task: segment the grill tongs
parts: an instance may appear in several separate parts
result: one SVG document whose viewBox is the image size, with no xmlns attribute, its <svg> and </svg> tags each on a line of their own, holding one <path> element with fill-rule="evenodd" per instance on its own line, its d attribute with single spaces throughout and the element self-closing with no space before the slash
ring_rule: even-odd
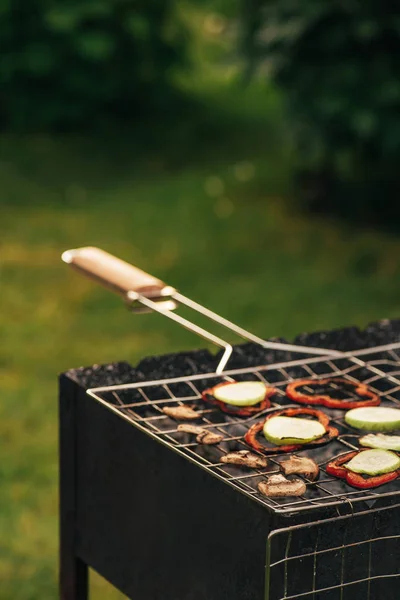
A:
<svg viewBox="0 0 400 600">
<path fill-rule="evenodd" d="M 178 292 L 175 288 L 167 285 L 157 278 L 122 260 L 96 247 L 84 247 L 65 251 L 62 255 L 62 260 L 74 268 L 100 283 L 123 297 L 133 312 L 142 312 L 155 311 L 174 321 L 205 339 L 223 348 L 224 352 L 216 370 L 216 374 L 220 374 L 225 370 L 233 349 L 231 344 L 192 322 L 173 312 L 180 305 L 184 305 L 223 326 L 245 339 L 266 348 L 322 356 L 328 355 L 335 356 L 342 355 L 339 351 L 267 341 L 260 338 Z"/>
</svg>

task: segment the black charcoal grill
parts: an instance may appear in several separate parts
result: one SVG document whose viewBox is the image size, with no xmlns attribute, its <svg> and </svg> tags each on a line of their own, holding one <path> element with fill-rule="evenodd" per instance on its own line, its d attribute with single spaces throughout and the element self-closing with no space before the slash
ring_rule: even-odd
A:
<svg viewBox="0 0 400 600">
<path fill-rule="evenodd" d="M 320 464 L 322 474 L 317 482 L 306 481 L 307 492 L 300 498 L 268 498 L 260 494 L 256 485 L 268 475 L 278 472 L 280 457 L 271 456 L 268 469 L 250 470 L 222 463 L 220 458 L 229 451 L 247 448 L 242 435 L 259 416 L 245 419 L 227 415 L 201 401 L 201 391 L 224 380 L 260 380 L 274 385 L 278 391 L 271 410 L 291 405 L 283 392 L 288 382 L 298 379 L 318 379 L 337 376 L 366 383 L 381 396 L 383 406 L 400 406 L 400 323 L 384 321 L 361 332 L 354 328 L 297 338 L 298 344 L 272 341 L 231 347 L 224 342 L 222 355 L 215 357 L 204 351 L 144 359 L 136 369 L 125 363 L 74 370 L 63 375 L 60 380 L 61 596 L 64 600 L 83 600 L 87 598 L 87 567 L 92 567 L 133 600 L 350 600 L 398 600 L 400 543 L 399 486 L 398 480 L 371 490 L 357 490 L 325 473 L 324 465 L 336 455 L 358 448 L 358 434 L 343 422 L 343 411 L 326 409 L 341 435 L 327 446 L 303 452 Z M 198 424 L 225 437 L 219 446 L 198 445 L 190 435 L 178 431 L 176 422 L 163 414 L 163 406 L 196 405 L 203 411 Z M 156 295 L 154 288 L 146 289 L 132 299 L 136 304 L 144 292 L 148 309 L 155 300 L 160 312 L 175 308 L 176 297 Z"/>
</svg>

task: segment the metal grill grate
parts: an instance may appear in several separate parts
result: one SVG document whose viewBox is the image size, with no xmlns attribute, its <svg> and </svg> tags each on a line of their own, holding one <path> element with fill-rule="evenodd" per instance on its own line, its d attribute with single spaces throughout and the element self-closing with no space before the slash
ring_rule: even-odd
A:
<svg viewBox="0 0 400 600">
<path fill-rule="evenodd" d="M 398 558 L 400 554 L 400 522 L 396 514 L 400 508 L 398 504 L 389 508 L 370 510 L 348 517 L 342 517 L 273 531 L 269 536 L 267 548 L 268 559 L 266 585 L 266 600 L 354 600 L 359 598 L 365 600 L 398 600 L 398 582 L 400 575 L 398 568 Z"/>
<path fill-rule="evenodd" d="M 400 407 L 400 343 L 353 353 L 344 354 L 341 358 L 310 358 L 277 364 L 230 371 L 220 376 L 213 374 L 199 375 L 149 382 L 105 387 L 88 390 L 90 395 L 151 436 L 236 488 L 277 513 L 285 513 L 312 510 L 318 507 L 346 505 L 351 512 L 353 502 L 367 501 L 399 494 L 398 481 L 370 490 L 356 490 L 344 482 L 328 475 L 324 467 L 332 458 L 344 452 L 358 449 L 358 434 L 342 421 L 345 411 L 340 410 L 324 409 L 339 430 L 339 438 L 326 446 L 303 451 L 318 463 L 321 469 L 320 479 L 316 482 L 306 481 L 307 490 L 304 496 L 297 498 L 267 498 L 258 493 L 257 484 L 268 475 L 279 473 L 279 463 L 283 457 L 270 455 L 268 469 L 250 470 L 221 462 L 221 457 L 228 452 L 248 448 L 242 437 L 254 421 L 260 419 L 260 414 L 255 417 L 245 419 L 223 414 L 217 409 L 204 404 L 201 399 L 201 391 L 224 380 L 260 380 L 275 387 L 277 391 L 270 409 L 265 410 L 263 415 L 275 409 L 294 406 L 285 395 L 285 388 L 289 382 L 304 378 L 317 380 L 328 377 L 343 377 L 350 382 L 364 382 L 381 395 L 381 405 Z M 192 435 L 178 431 L 178 423 L 165 415 L 161 409 L 166 406 L 185 405 L 193 405 L 202 414 L 195 423 L 202 427 L 223 435 L 225 439 L 217 446 L 206 446 L 196 443 Z"/>
</svg>

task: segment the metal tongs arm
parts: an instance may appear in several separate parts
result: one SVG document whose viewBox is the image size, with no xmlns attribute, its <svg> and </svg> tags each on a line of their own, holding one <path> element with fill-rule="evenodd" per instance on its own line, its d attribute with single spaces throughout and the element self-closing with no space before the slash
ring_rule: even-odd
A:
<svg viewBox="0 0 400 600">
<path fill-rule="evenodd" d="M 183 304 L 223 326 L 245 339 L 258 344 L 264 348 L 310 354 L 321 356 L 330 355 L 339 357 L 342 353 L 334 350 L 302 346 L 266 341 L 238 326 L 214 312 L 193 301 L 155 277 L 128 263 L 96 247 L 84 247 L 63 252 L 62 258 L 64 262 L 108 288 L 122 296 L 135 312 L 138 304 L 145 308 L 159 313 L 225 350 L 216 370 L 216 374 L 221 374 L 225 369 L 233 350 L 231 344 L 190 321 L 173 312 L 179 304 Z"/>
</svg>

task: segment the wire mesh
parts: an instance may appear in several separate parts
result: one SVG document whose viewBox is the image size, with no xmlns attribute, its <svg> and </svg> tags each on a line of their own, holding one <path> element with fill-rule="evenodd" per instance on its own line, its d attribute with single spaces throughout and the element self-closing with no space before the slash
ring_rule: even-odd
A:
<svg viewBox="0 0 400 600">
<path fill-rule="evenodd" d="M 381 406 L 400 407 L 400 344 L 393 344 L 345 355 L 339 358 L 315 357 L 271 365 L 266 365 L 226 372 L 221 376 L 216 377 L 215 373 L 148 382 L 105 387 L 88 390 L 90 395 L 158 441 L 184 456 L 212 474 L 277 513 L 290 513 L 311 510 L 321 507 L 345 505 L 349 512 L 353 510 L 353 503 L 397 495 L 400 490 L 397 480 L 371 490 L 356 489 L 326 473 L 325 466 L 333 458 L 345 452 L 358 449 L 359 432 L 348 426 L 343 419 L 345 410 L 320 408 L 330 416 L 333 425 L 339 429 L 339 437 L 325 446 L 295 453 L 299 456 L 304 454 L 315 460 L 320 467 L 320 478 L 316 481 L 305 480 L 307 490 L 303 496 L 294 498 L 271 498 L 261 495 L 258 489 L 258 483 L 270 475 L 279 473 L 279 463 L 285 456 L 268 455 L 268 467 L 261 469 L 251 469 L 221 462 L 221 458 L 229 452 L 248 449 L 243 437 L 250 426 L 257 420 L 274 410 L 295 405 L 285 396 L 285 388 L 289 382 L 304 379 L 344 378 L 350 383 L 361 382 L 366 384 L 381 397 Z M 241 381 L 252 380 L 261 381 L 276 388 L 277 393 L 272 399 L 272 406 L 254 417 L 246 418 L 223 414 L 219 409 L 205 404 L 201 398 L 202 391 L 221 382 L 230 380 Z M 183 405 L 194 407 L 199 413 L 199 418 L 193 423 L 224 437 L 219 445 L 209 446 L 197 443 L 193 435 L 178 430 L 178 423 L 163 412 L 163 408 Z M 354 393 L 350 388 L 345 395 L 354 397 Z"/>
<path fill-rule="evenodd" d="M 267 555 L 266 600 L 383 600 L 398 600 L 399 596 L 398 585 L 400 574 L 398 567 L 398 558 L 400 554 L 400 522 L 398 515 L 400 504 L 382 509 L 368 510 L 354 515 L 310 523 L 305 526 L 295 526 L 273 531 L 268 538 Z"/>
</svg>

